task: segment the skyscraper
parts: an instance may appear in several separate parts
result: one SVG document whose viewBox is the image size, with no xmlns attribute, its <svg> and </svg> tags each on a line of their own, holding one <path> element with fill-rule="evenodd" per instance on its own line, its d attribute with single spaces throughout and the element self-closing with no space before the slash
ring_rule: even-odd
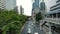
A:
<svg viewBox="0 0 60 34">
<path fill-rule="evenodd" d="M 24 13 L 24 9 L 21 4 L 20 9 L 20 14 L 23 14 Z"/>
<path fill-rule="evenodd" d="M 39 0 L 35 0 L 35 7 L 39 7 Z"/>
<path fill-rule="evenodd" d="M 6 4 L 5 5 L 7 10 L 10 10 L 15 8 L 16 6 L 16 0 L 5 0 L 6 2 Z"/>
<path fill-rule="evenodd" d="M 18 7 L 17 5 L 14 9 L 15 12 L 18 13 Z"/>
<path fill-rule="evenodd" d="M 43 2 L 40 2 L 40 11 L 42 15 L 43 17 L 44 15 L 43 20 L 45 17 L 45 15 L 47 10 L 44 0 L 41 1 Z"/>
<path fill-rule="evenodd" d="M 33 7 L 32 11 L 34 11 L 34 13 L 38 13 L 39 11 L 39 2 L 41 1 L 37 0 L 34 0 Z"/>
<path fill-rule="evenodd" d="M 35 2 L 33 4 L 33 9 L 39 7 L 39 0 L 34 0 Z"/>
<path fill-rule="evenodd" d="M 5 2 L 7 1 L 3 0 L 0 0 L 0 10 L 3 9 L 5 9 L 5 5 L 6 3 Z"/>
<path fill-rule="evenodd" d="M 40 4 L 40 8 L 41 10 L 45 10 L 45 4 L 44 0 L 42 0 L 42 2 Z"/>
<path fill-rule="evenodd" d="M 32 7 L 33 7 L 32 10 L 32 17 L 34 21 L 34 18 L 36 15 L 40 10 L 39 3 L 41 1 L 37 0 L 34 0 Z"/>
</svg>

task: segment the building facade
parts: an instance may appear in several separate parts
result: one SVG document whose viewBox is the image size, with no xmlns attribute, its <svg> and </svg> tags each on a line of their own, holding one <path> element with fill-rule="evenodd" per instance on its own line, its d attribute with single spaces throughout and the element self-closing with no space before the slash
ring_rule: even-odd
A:
<svg viewBox="0 0 60 34">
<path fill-rule="evenodd" d="M 13 10 L 17 13 L 18 13 L 18 6 L 16 6 L 16 8 L 15 6 Z"/>
<path fill-rule="evenodd" d="M 51 6 L 50 8 L 50 12 L 47 13 L 45 19 L 44 18 L 42 25 L 41 23 L 42 28 L 46 33 L 47 34 L 60 34 L 60 0 L 57 0 L 55 5 Z"/>
<path fill-rule="evenodd" d="M 24 9 L 21 5 L 20 7 L 20 14 L 23 14 L 24 13 Z"/>
<path fill-rule="evenodd" d="M 32 15 L 33 21 L 36 15 L 40 10 L 39 4 L 40 0 L 34 0 L 33 4 L 32 5 L 33 9 L 32 7 Z"/>
<path fill-rule="evenodd" d="M 6 5 L 5 7 L 6 1 L 7 0 L 0 0 L 0 10 L 3 9 L 5 9 Z"/>
<path fill-rule="evenodd" d="M 5 9 L 10 10 L 15 8 L 16 6 L 16 0 L 0 0 L 0 9 Z"/>
<path fill-rule="evenodd" d="M 6 2 L 6 4 L 5 5 L 7 10 L 10 10 L 15 8 L 16 6 L 16 0 L 5 0 Z"/>
</svg>

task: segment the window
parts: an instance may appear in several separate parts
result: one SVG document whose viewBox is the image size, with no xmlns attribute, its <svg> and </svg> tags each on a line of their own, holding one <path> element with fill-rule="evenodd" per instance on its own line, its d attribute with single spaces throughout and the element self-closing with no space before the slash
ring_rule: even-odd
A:
<svg viewBox="0 0 60 34">
<path fill-rule="evenodd" d="M 60 9 L 60 7 L 56 7 L 58 8 L 51 9 L 50 11 L 54 11 L 55 10 Z"/>
<path fill-rule="evenodd" d="M 51 9 L 60 5 L 60 3 L 56 5 L 55 5 L 50 8 Z"/>
</svg>

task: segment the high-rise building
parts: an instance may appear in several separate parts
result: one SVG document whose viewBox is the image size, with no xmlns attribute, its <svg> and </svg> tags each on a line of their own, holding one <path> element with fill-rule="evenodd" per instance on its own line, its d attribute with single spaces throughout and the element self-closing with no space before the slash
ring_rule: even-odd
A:
<svg viewBox="0 0 60 34">
<path fill-rule="evenodd" d="M 21 4 L 20 9 L 20 14 L 23 14 L 24 13 L 24 9 Z"/>
<path fill-rule="evenodd" d="M 57 13 L 59 18 L 60 16 L 60 0 L 57 0 L 55 5 L 51 6 L 50 8 L 50 12 L 48 14 L 53 14 L 53 18 L 54 17 L 56 17 L 56 13 Z M 52 16 L 52 15 L 51 15 L 51 16 Z"/>
<path fill-rule="evenodd" d="M 16 6 L 16 0 L 5 0 L 6 2 L 6 4 L 5 5 L 7 10 L 10 10 L 15 8 Z"/>
<path fill-rule="evenodd" d="M 0 9 L 5 9 L 10 10 L 15 8 L 16 6 L 16 0 L 0 0 Z"/>
<path fill-rule="evenodd" d="M 49 11 L 46 15 L 45 21 L 42 25 L 44 30 L 45 30 L 46 34 L 60 34 L 60 29 L 59 31 L 60 27 L 60 0 L 57 0 L 56 3 L 55 5 L 54 3 L 54 5 L 50 7 L 50 13 Z"/>
<path fill-rule="evenodd" d="M 44 0 L 41 1 L 43 2 L 40 2 L 40 11 L 43 16 L 45 16 L 46 12 L 46 8 L 47 10 Z"/>
<path fill-rule="evenodd" d="M 3 9 L 5 9 L 6 0 L 0 0 L 0 10 Z"/>
<path fill-rule="evenodd" d="M 33 7 L 33 9 L 38 7 L 39 9 L 39 0 L 34 0 Z"/>
<path fill-rule="evenodd" d="M 17 5 L 14 9 L 15 12 L 18 13 L 18 7 Z"/>
<path fill-rule="evenodd" d="M 37 0 L 34 0 L 33 4 L 32 5 L 33 9 L 32 7 L 32 17 L 34 21 L 34 16 L 36 16 L 36 14 L 40 11 L 39 2 L 41 1 Z"/>
<path fill-rule="evenodd" d="M 38 13 L 39 11 L 39 0 L 34 0 L 32 11 L 34 11 L 34 13 Z"/>
<path fill-rule="evenodd" d="M 42 0 L 42 2 L 40 4 L 40 8 L 41 10 L 45 10 L 45 4 L 44 0 Z"/>
</svg>

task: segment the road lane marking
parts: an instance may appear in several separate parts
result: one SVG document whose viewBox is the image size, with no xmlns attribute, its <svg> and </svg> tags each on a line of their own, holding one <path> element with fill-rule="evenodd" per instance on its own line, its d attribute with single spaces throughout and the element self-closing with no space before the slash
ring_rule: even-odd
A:
<svg viewBox="0 0 60 34">
<path fill-rule="evenodd" d="M 31 29 L 29 27 L 28 29 L 28 33 L 31 33 Z"/>
<path fill-rule="evenodd" d="M 39 34 L 37 32 L 34 34 Z"/>
</svg>

